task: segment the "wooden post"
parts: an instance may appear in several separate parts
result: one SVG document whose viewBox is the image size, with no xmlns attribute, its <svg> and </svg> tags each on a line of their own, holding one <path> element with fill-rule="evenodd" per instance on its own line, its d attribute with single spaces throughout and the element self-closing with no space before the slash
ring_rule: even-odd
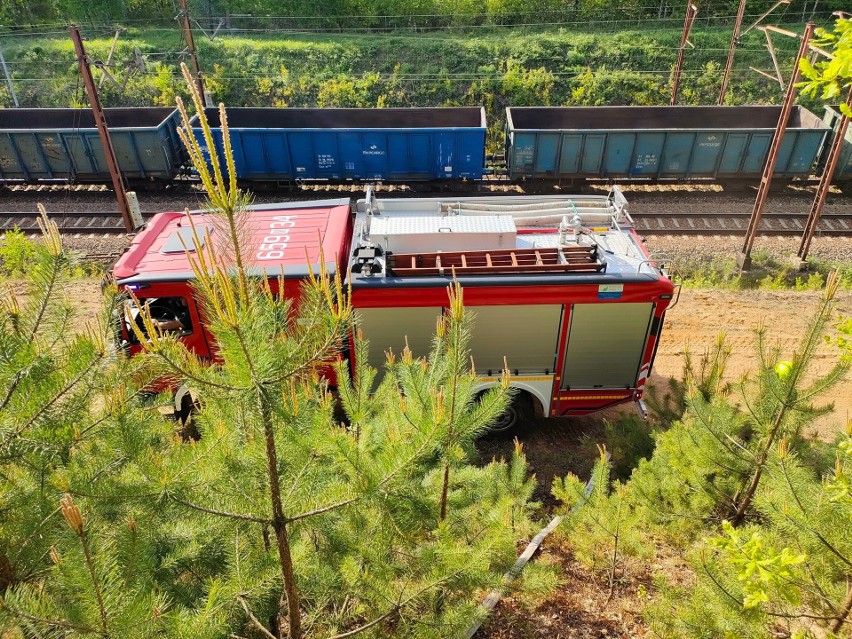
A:
<svg viewBox="0 0 852 639">
<path fill-rule="evenodd" d="M 186 0 L 180 0 L 180 6 L 181 12 L 179 17 L 183 31 L 183 35 L 190 55 L 193 73 L 198 91 L 201 98 L 206 104 L 203 79 L 201 73 L 191 27 L 189 14 Z"/>
<path fill-rule="evenodd" d="M 673 81 L 672 96 L 669 104 L 674 106 L 677 102 L 680 80 L 684 58 L 685 48 L 689 44 L 689 36 L 698 8 L 690 0 L 688 3 L 684 25 Z"/>
<path fill-rule="evenodd" d="M 104 71 L 98 83 L 98 89 L 102 88 L 103 83 L 107 76 L 106 68 L 110 65 L 121 31 L 121 29 L 117 29 L 114 36 L 106 61 L 104 64 Z"/>
<path fill-rule="evenodd" d="M 744 11 L 746 4 L 746 0 L 740 0 L 739 6 L 728 55 L 725 68 L 723 74 L 719 97 L 717 103 L 720 106 L 724 104 L 728 84 L 733 65 L 735 55 L 735 51 L 739 43 L 740 37 L 740 31 L 744 15 Z"/>
<path fill-rule="evenodd" d="M 765 203 L 774 173 L 775 166 L 786 130 L 788 121 L 796 98 L 796 84 L 800 75 L 799 66 L 799 60 L 807 54 L 810 40 L 814 32 L 814 24 L 809 22 L 806 27 L 802 37 L 800 48 L 795 59 L 794 69 L 788 85 L 775 133 L 768 154 L 762 177 L 760 182 L 742 251 L 736 259 L 741 271 L 749 270 L 751 264 L 750 255 L 760 224 Z"/>
<path fill-rule="evenodd" d="M 806 260 L 811 242 L 817 225 L 819 221 L 844 143 L 846 131 L 849 123 L 849 118 L 841 112 L 840 119 L 837 123 L 836 131 L 816 193 L 808 217 L 797 256 L 802 262 Z M 845 103 L 848 108 L 852 109 L 852 88 L 851 86 Z"/>
<path fill-rule="evenodd" d="M 120 212 L 128 233 L 134 229 L 123 180 L 119 170 L 104 114 L 85 52 L 82 40 L 76 25 L 72 24 L 69 29 L 75 50 L 79 67 L 89 99 L 113 186 L 118 202 Z"/>
</svg>

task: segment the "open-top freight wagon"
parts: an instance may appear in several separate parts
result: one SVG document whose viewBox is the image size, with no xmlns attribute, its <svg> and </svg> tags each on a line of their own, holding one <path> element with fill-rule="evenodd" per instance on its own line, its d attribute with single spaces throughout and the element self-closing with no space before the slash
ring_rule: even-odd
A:
<svg viewBox="0 0 852 639">
<path fill-rule="evenodd" d="M 393 108 L 383 109 L 351 108 L 227 108 L 226 114 L 234 156 L 236 177 L 241 181 L 292 184 L 303 181 L 323 181 L 338 182 L 374 180 L 404 182 L 451 180 L 479 180 L 484 173 L 486 124 L 484 107 L 449 107 L 445 108 Z M 219 156 L 224 153 L 218 109 L 207 108 L 205 114 L 212 129 Z M 203 142 L 196 115 L 191 122 L 197 137 Z"/>
<path fill-rule="evenodd" d="M 835 172 L 833 182 L 839 185 L 846 191 L 852 191 L 852 126 L 848 126 L 845 135 Z M 824 122 L 836 132 L 839 127 L 842 116 L 837 106 L 830 106 L 826 108 L 823 118 Z"/>
<path fill-rule="evenodd" d="M 35 182 L 110 183 L 110 175 L 92 112 L 88 109 L 69 109 L 0 109 L 0 182 Z M 171 183 L 186 163 L 187 157 L 177 133 L 179 114 L 175 109 L 162 107 L 140 108 L 105 108 L 105 116 L 120 171 L 130 183 Z"/>
<path fill-rule="evenodd" d="M 622 106 L 614 107 L 509 107 L 504 144 L 507 170 L 486 165 L 486 118 L 482 107 L 365 109 L 227 108 L 237 179 L 249 188 L 292 187 L 302 183 L 340 183 L 391 182 L 468 190 L 478 182 L 510 181 L 535 190 L 582 183 L 589 179 L 617 181 L 686 182 L 701 180 L 753 186 L 761 176 L 781 108 L 770 106 L 726 107 Z M 90 111 L 82 109 L 0 109 L 0 184 L 23 182 L 111 183 Z M 178 111 L 165 108 L 124 108 L 105 110 L 121 172 L 130 183 L 166 183 L 190 169 L 177 135 Z M 804 180 L 821 173 L 828 147 L 826 140 L 837 112 L 826 110 L 826 122 L 799 106 L 793 110 L 775 170 L 780 180 Z M 215 151 L 224 159 L 218 109 L 205 109 L 213 132 Z M 847 189 L 852 182 L 852 165 L 846 152 L 833 182 Z M 200 140 L 198 120 L 193 118 L 193 129 Z"/>
<path fill-rule="evenodd" d="M 347 199 L 255 206 L 249 226 L 251 266 L 271 279 L 283 274 L 286 289 L 280 293 L 297 298 L 299 284 L 310 268 L 317 269 L 322 247 L 330 272 L 346 271 L 363 334 L 370 340 L 369 362 L 381 369 L 387 348 L 399 353 L 406 342 L 417 356 L 427 354 L 436 320 L 448 304 L 447 285 L 455 276 L 464 288 L 466 306 L 476 314 L 471 348 L 482 390 L 497 383 L 505 358 L 512 373 L 511 383 L 520 393 L 499 426 L 510 427 L 522 415 L 537 409 L 549 416 L 589 413 L 611 405 L 640 400 L 659 342 L 665 314 L 676 288 L 634 232 L 623 195 L 616 189 L 609 196 L 572 196 L 393 199 L 376 199 L 371 193 L 351 207 Z M 180 332 L 181 338 L 199 357 L 215 359 L 215 347 L 200 307 L 193 297 L 192 274 L 184 248 L 191 229 L 183 213 L 166 213 L 155 216 L 113 268 L 118 284 L 148 304 L 155 319 Z M 141 350 L 126 319 L 120 331 L 131 352 Z M 185 388 L 176 394 L 176 411 L 187 408 Z M 196 227 L 209 226 L 204 213 L 194 213 Z M 213 232 L 210 242 L 224 241 Z"/>
<path fill-rule="evenodd" d="M 536 180 L 572 182 L 595 178 L 659 181 L 686 181 L 696 179 L 757 182 L 762 174 L 781 111 L 779 106 L 614 106 L 610 107 L 510 107 L 507 111 L 505 151 L 509 175 L 512 180 Z M 812 172 L 831 128 L 810 111 L 798 106 L 793 108 L 775 167 L 775 176 L 781 178 L 807 178 Z"/>
</svg>

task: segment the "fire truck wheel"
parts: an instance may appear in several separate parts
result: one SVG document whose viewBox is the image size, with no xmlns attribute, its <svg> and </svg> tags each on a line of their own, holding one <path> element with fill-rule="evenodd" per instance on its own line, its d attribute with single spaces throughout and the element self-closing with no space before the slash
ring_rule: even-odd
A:
<svg viewBox="0 0 852 639">
<path fill-rule="evenodd" d="M 492 432 L 505 432 L 510 431 L 534 416 L 534 407 L 532 398 L 527 392 L 519 391 L 505 411 L 492 423 L 489 429 Z"/>
<path fill-rule="evenodd" d="M 199 441 L 201 437 L 194 419 L 194 414 L 199 410 L 200 406 L 198 400 L 193 398 L 190 393 L 186 393 L 181 400 L 181 408 L 176 413 L 177 420 L 180 426 L 179 430 L 179 434 L 184 441 Z"/>
</svg>

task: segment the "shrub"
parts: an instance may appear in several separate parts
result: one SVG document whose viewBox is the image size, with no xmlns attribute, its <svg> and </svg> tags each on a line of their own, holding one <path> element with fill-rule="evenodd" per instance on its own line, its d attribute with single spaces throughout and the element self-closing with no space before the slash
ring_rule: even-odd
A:
<svg viewBox="0 0 852 639">
<path fill-rule="evenodd" d="M 36 249 L 32 241 L 16 226 L 13 230 L 5 232 L 0 243 L 0 260 L 3 270 L 7 275 L 18 276 L 26 273 L 36 258 Z"/>
</svg>

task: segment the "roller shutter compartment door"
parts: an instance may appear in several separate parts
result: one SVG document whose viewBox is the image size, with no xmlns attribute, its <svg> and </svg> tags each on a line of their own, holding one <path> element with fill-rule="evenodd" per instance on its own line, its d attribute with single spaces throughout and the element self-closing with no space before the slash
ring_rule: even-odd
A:
<svg viewBox="0 0 852 639">
<path fill-rule="evenodd" d="M 653 303 L 602 303 L 598 304 L 578 304 L 571 306 L 570 325 L 561 383 L 561 389 L 635 388 L 654 308 Z"/>
<path fill-rule="evenodd" d="M 390 348 L 398 356 L 402 352 L 407 340 L 410 349 L 415 357 L 426 357 L 431 350 L 438 317 L 442 315 L 442 307 L 433 307 L 373 308 L 358 308 L 359 325 L 365 338 L 369 340 L 368 363 L 380 371 L 380 377 L 386 362 L 385 352 Z"/>
<path fill-rule="evenodd" d="M 474 314 L 474 323 L 469 347 L 478 373 L 483 374 L 490 370 L 494 375 L 503 369 L 504 356 L 511 371 L 517 371 L 521 375 L 553 373 L 555 364 L 562 310 L 562 305 L 501 305 L 497 306 L 469 306 L 468 310 Z"/>
</svg>

